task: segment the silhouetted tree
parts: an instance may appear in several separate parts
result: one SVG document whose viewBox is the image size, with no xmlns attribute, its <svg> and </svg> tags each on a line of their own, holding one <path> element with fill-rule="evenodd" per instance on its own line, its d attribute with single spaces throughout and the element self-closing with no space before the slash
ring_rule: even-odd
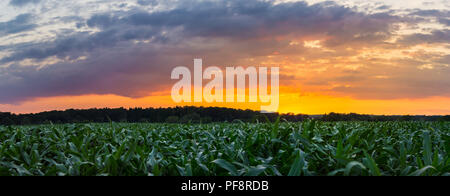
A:
<svg viewBox="0 0 450 196">
<path fill-rule="evenodd" d="M 199 123 L 222 122 L 274 122 L 279 117 L 283 120 L 294 122 L 304 121 L 311 118 L 308 115 L 296 114 L 261 113 L 257 111 L 214 107 L 175 107 L 173 108 L 132 108 L 128 109 L 122 108 L 110 109 L 108 108 L 79 110 L 71 109 L 63 111 L 51 111 L 34 114 L 16 114 L 0 112 L 0 125 L 20 125 L 37 124 L 60 123 L 84 123 L 95 122 L 100 123 L 113 121 L 114 122 L 127 122 L 174 123 Z M 354 114 L 356 113 L 345 114 L 331 113 L 320 116 L 316 116 L 315 119 L 323 121 L 408 121 L 412 120 L 433 121 L 450 121 L 450 116 L 385 116 Z"/>
</svg>

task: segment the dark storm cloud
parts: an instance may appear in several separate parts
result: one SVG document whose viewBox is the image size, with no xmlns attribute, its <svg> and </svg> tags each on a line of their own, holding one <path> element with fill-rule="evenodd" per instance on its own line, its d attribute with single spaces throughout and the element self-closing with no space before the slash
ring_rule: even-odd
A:
<svg viewBox="0 0 450 196">
<path fill-rule="evenodd" d="M 33 3 L 35 4 L 40 2 L 40 0 L 11 0 L 10 3 L 10 5 L 17 6 L 23 6 L 27 4 Z"/>
<path fill-rule="evenodd" d="M 192 4 L 182 8 L 172 10 L 167 12 L 149 13 L 137 13 L 123 18 L 115 22 L 137 25 L 143 25 L 173 27 L 182 26 L 187 34 L 191 36 L 222 37 L 230 37 L 234 39 L 247 39 L 253 37 L 259 38 L 266 36 L 273 36 L 290 34 L 305 35 L 319 33 L 334 36 L 338 39 L 344 36 L 350 36 L 358 34 L 377 34 L 378 32 L 389 33 L 391 22 L 399 18 L 386 14 L 367 15 L 362 13 L 357 13 L 349 8 L 330 3 L 316 4 L 311 6 L 303 2 L 289 3 L 274 5 L 267 1 L 221 1 L 214 3 Z M 111 18 L 104 18 L 98 22 L 98 26 L 103 26 L 111 24 Z M 345 32 L 339 32 L 345 29 Z"/>
<path fill-rule="evenodd" d="M 319 34 L 334 37 L 326 43 L 330 46 L 336 46 L 353 42 L 369 44 L 382 40 L 387 39 L 390 33 L 391 23 L 399 19 L 388 14 L 366 15 L 338 5 L 329 3 L 323 4 L 317 4 L 310 6 L 303 2 L 289 3 L 274 5 L 270 2 L 260 1 L 220 1 L 216 3 L 208 2 L 186 4 L 182 7 L 167 11 L 151 13 L 139 11 L 133 11 L 122 17 L 113 13 L 99 14 L 93 16 L 85 22 L 90 27 L 102 28 L 102 32 L 91 35 L 77 35 L 59 40 L 54 43 L 45 43 L 45 47 L 39 47 L 17 52 L 12 55 L 1 60 L 3 63 L 30 58 L 42 59 L 51 56 L 72 55 L 67 52 L 74 52 L 76 56 L 81 52 L 88 52 L 95 47 L 104 47 L 113 46 L 116 42 L 140 39 L 147 39 L 164 31 L 173 31 L 178 28 L 182 29 L 180 34 L 172 37 L 159 37 L 159 40 L 172 40 L 189 39 L 193 37 L 228 38 L 236 40 L 257 39 L 268 37 L 284 36 L 288 35 L 303 36 Z"/>
<path fill-rule="evenodd" d="M 54 56 L 61 58 L 70 57 L 71 59 L 80 57 L 78 56 L 89 55 L 85 53 L 91 52 L 95 49 L 113 47 L 117 45 L 117 43 L 138 39 L 146 39 L 156 34 L 150 29 L 134 28 L 126 30 L 110 29 L 91 35 L 87 33 L 77 33 L 57 40 L 53 42 L 42 43 L 35 46 L 19 50 L 12 55 L 4 58 L 0 60 L 1 63 L 5 63 L 9 62 L 18 61 L 29 58 L 39 60 Z"/>
<path fill-rule="evenodd" d="M 26 31 L 31 30 L 36 27 L 36 25 L 31 23 L 32 21 L 32 15 L 30 14 L 22 14 L 20 15 L 19 15 L 14 19 L 10 21 L 4 22 L 0 22 L 0 35 L 5 35 L 23 32 Z"/>
<path fill-rule="evenodd" d="M 41 69 L 31 66 L 23 66 L 15 65 L 5 68 L 0 68 L 0 76 L 1 80 L 0 87 L 5 93 L 0 93 L 0 101 L 3 103 L 18 103 L 36 97 L 59 96 L 64 95 L 103 94 L 115 94 L 130 97 L 148 96 L 152 91 L 157 91 L 170 82 L 170 67 L 167 69 L 160 69 L 168 64 L 180 65 L 181 61 L 164 54 L 168 52 L 162 47 L 156 48 L 148 48 L 138 51 L 127 51 L 113 50 L 92 52 L 97 57 L 73 63 L 59 63 L 48 66 Z M 125 44 L 119 47 L 130 47 Z"/>
</svg>

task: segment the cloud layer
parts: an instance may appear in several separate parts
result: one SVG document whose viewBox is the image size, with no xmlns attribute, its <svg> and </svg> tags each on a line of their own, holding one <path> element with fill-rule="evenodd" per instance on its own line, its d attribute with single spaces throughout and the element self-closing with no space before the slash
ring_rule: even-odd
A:
<svg viewBox="0 0 450 196">
<path fill-rule="evenodd" d="M 94 5 L 97 10 L 76 15 L 62 13 L 33 15 L 25 13 L 0 23 L 0 34 L 4 39 L 0 39 L 0 93 L 0 104 L 18 103 L 40 97 L 93 94 L 114 94 L 129 97 L 140 97 L 152 95 L 152 93 L 171 90 L 170 72 L 174 66 L 191 66 L 193 58 L 204 58 L 206 65 L 229 66 L 248 66 L 252 65 L 281 66 L 282 85 L 289 87 L 301 87 L 305 91 L 367 99 L 421 98 L 435 96 L 450 96 L 450 70 L 449 66 L 450 46 L 449 10 L 395 10 L 386 5 L 377 7 L 376 12 L 365 12 L 346 5 L 328 1 L 323 3 L 259 1 L 255 0 L 179 1 L 138 0 L 134 2 L 123 3 L 113 1 L 70 4 L 63 8 L 77 12 Z M 61 5 L 44 1 L 13 1 L 9 3 L 17 7 L 30 2 L 34 3 L 42 10 Z"/>
<path fill-rule="evenodd" d="M 15 6 L 23 6 L 29 4 L 33 4 L 33 3 L 35 4 L 40 2 L 40 0 L 11 0 L 10 3 L 10 5 Z"/>
</svg>

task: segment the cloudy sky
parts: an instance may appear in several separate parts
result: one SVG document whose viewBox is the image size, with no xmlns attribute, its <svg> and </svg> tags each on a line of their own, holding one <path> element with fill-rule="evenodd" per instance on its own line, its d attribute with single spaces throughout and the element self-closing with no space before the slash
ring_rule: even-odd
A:
<svg viewBox="0 0 450 196">
<path fill-rule="evenodd" d="M 406 1 L 390 0 L 291 1 L 227 0 L 57 0 L 5 0 L 0 2 L 0 111 L 23 113 L 72 108 L 115 107 L 166 107 L 175 105 L 170 97 L 171 86 L 177 81 L 170 80 L 170 73 L 175 66 L 192 66 L 194 58 L 203 58 L 204 66 L 279 66 L 281 89 L 280 112 L 319 114 L 329 112 L 352 112 L 376 114 L 450 114 L 450 0 L 410 0 Z M 254 105 L 235 104 L 222 106 L 257 109 Z"/>
</svg>

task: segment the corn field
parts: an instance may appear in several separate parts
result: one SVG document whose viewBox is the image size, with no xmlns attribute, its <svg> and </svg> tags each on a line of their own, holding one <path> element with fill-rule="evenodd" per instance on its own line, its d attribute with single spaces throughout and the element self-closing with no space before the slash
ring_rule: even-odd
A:
<svg viewBox="0 0 450 196">
<path fill-rule="evenodd" d="M 334 123 L 315 121 L 307 121 L 302 123 L 278 122 L 272 123 L 232 123 L 192 124 L 144 124 L 118 123 L 96 124 L 78 124 L 0 127 L 0 176 L 191 176 L 412 176 L 435 176 L 450 175 L 450 122 L 338 122 Z"/>
</svg>

